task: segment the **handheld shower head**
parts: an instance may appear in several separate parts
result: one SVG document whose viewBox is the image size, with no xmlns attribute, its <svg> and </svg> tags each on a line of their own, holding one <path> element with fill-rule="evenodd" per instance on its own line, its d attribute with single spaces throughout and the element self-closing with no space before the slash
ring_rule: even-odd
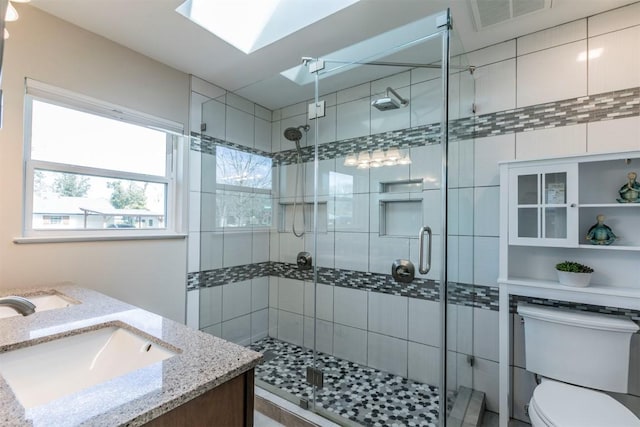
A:
<svg viewBox="0 0 640 427">
<path fill-rule="evenodd" d="M 401 97 L 395 90 L 390 87 L 387 87 L 386 92 L 386 97 L 375 100 L 371 103 L 371 105 L 381 111 L 385 111 L 393 109 L 397 109 L 402 107 L 406 107 L 410 102 L 406 99 Z M 393 99 L 389 95 L 391 92 L 398 100 Z"/>
<path fill-rule="evenodd" d="M 294 127 L 290 127 L 284 130 L 284 137 L 288 140 L 294 142 L 299 142 L 302 138 L 302 134 L 301 129 L 305 131 L 306 132 L 310 129 L 309 125 L 300 125 L 302 126 Z"/>
</svg>

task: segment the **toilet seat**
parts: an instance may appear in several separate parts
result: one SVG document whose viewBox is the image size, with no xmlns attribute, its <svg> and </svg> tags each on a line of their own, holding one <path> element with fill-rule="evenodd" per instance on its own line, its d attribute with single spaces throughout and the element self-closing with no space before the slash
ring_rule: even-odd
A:
<svg viewBox="0 0 640 427">
<path fill-rule="evenodd" d="M 627 408 L 611 397 L 601 392 L 551 380 L 545 380 L 535 388 L 529 407 L 529 413 L 533 426 L 566 427 L 640 427 L 640 420 Z"/>
</svg>

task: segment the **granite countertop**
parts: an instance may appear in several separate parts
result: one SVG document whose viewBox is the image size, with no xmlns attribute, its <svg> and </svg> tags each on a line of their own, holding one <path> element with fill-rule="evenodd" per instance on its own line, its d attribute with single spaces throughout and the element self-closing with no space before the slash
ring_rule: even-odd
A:
<svg viewBox="0 0 640 427">
<path fill-rule="evenodd" d="M 38 312 L 29 316 L 15 316 L 0 319 L 0 353 L 70 335 L 79 329 L 91 330 L 113 325 L 140 331 L 153 341 L 177 353 L 173 357 L 27 410 L 19 403 L 6 381 L 0 375 L 0 426 L 75 426 L 79 425 L 98 426 L 136 426 L 141 425 L 175 408 L 256 366 L 261 360 L 260 354 L 240 346 L 189 328 L 183 325 L 94 291 L 74 286 L 57 286 L 52 288 L 1 290 L 0 296 L 14 295 L 31 296 L 39 294 L 59 293 L 81 303 L 64 308 Z"/>
</svg>

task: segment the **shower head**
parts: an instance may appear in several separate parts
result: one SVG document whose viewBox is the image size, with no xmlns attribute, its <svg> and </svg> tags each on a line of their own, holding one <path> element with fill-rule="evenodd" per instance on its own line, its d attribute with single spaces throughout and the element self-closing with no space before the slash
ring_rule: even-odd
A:
<svg viewBox="0 0 640 427">
<path fill-rule="evenodd" d="M 390 87 L 387 87 L 386 92 L 386 97 L 375 100 L 371 103 L 371 105 L 381 111 L 385 111 L 405 107 L 409 104 L 408 100 L 401 97 L 395 90 Z M 389 93 L 393 94 L 398 100 L 393 99 L 389 95 Z"/>
<path fill-rule="evenodd" d="M 386 98 L 381 98 L 373 101 L 371 105 L 381 111 L 396 109 L 400 108 L 400 104 L 395 100 L 389 97 L 384 97 Z"/>
<path fill-rule="evenodd" d="M 290 127 L 284 130 L 284 137 L 288 140 L 294 142 L 299 142 L 302 138 L 302 134 L 301 129 L 305 131 L 306 132 L 310 129 L 309 125 L 301 125 L 303 126 L 294 127 Z"/>
</svg>

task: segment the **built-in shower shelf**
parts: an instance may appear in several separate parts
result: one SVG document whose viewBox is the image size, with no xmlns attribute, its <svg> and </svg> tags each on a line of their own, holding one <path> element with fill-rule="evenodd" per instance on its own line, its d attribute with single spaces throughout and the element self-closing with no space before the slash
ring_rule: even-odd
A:
<svg viewBox="0 0 640 427">
<path fill-rule="evenodd" d="M 303 219 L 304 221 L 304 232 L 311 233 L 314 229 L 313 221 L 314 215 L 314 203 L 310 202 L 305 202 L 281 201 L 278 203 L 279 211 L 278 232 L 283 233 L 291 233 L 293 229 L 294 213 L 295 206 L 295 216 L 296 232 L 299 233 L 303 230 Z M 327 202 L 325 201 L 318 201 L 318 233 L 326 233 L 328 230 L 328 224 L 329 220 Z"/>
</svg>

